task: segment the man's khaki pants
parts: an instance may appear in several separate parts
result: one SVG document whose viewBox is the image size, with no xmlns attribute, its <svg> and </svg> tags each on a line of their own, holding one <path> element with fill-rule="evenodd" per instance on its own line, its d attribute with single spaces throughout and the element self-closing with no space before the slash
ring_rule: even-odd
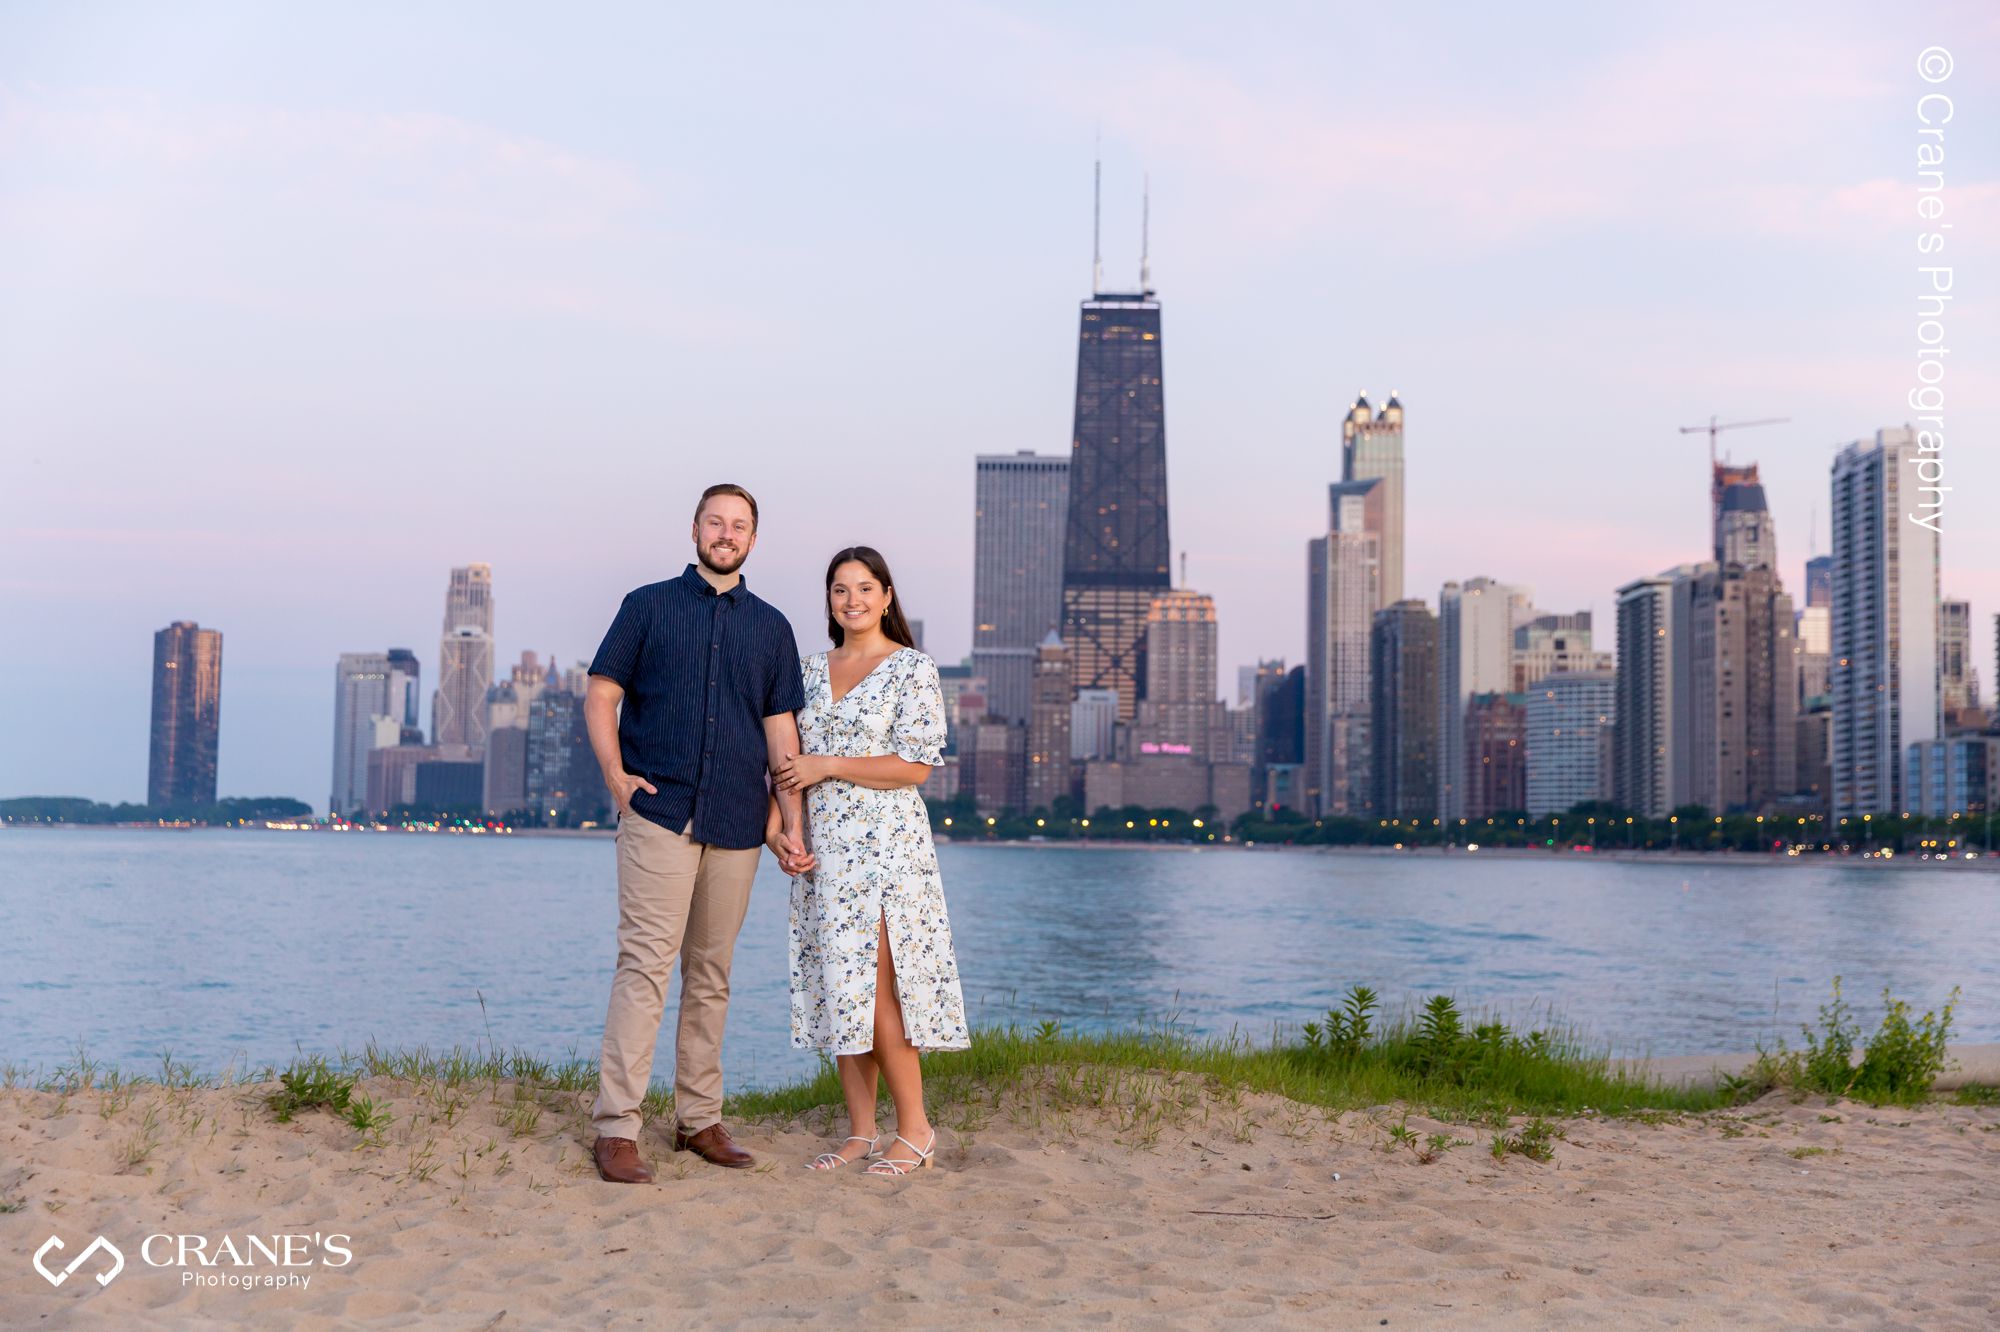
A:
<svg viewBox="0 0 2000 1332">
<path fill-rule="evenodd" d="M 617 966 L 609 1000 L 600 1067 L 600 1092 L 592 1112 L 599 1136 L 637 1139 L 674 961 L 680 957 L 682 981 L 676 1051 L 675 1114 L 681 1128 L 693 1133 L 720 1122 L 723 1086 L 719 1052 L 724 1032 L 733 949 L 746 912 L 760 848 L 724 849 L 702 844 L 631 812 L 620 817 L 617 835 L 619 913 Z"/>
</svg>

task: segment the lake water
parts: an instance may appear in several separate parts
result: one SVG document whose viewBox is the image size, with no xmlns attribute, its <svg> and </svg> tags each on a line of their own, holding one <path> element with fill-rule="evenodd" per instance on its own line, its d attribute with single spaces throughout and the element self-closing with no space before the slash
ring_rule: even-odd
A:
<svg viewBox="0 0 2000 1332">
<path fill-rule="evenodd" d="M 1625 1053 L 1678 1054 L 1741 1050 L 1812 1018 L 1836 973 L 1871 1029 L 1885 983 L 1924 1009 L 1962 985 L 1957 1039 L 2000 1041 L 2000 872 L 1863 864 L 1629 863 L 1583 858 L 1355 855 L 1230 849 L 1140 850 L 954 845 L 940 849 L 962 973 L 975 1024 L 1054 1019 L 1089 1029 L 1174 1019 L 1201 1033 L 1243 1032 L 1259 1040 L 1318 1015 L 1352 983 L 1372 984 L 1392 1006 L 1435 991 L 1453 991 L 1465 1005 L 1532 1022 L 1554 1010 Z M 449 1047 L 486 1040 L 551 1056 L 595 1056 L 615 953 L 613 847 L 610 839 L 104 830 L 0 832 L 0 1061 L 47 1072 L 83 1045 L 94 1059 L 138 1072 L 156 1069 L 161 1049 L 207 1073 L 364 1045 Z M 724 1065 L 732 1089 L 809 1073 L 814 1057 L 790 1048 L 786 947 L 787 883 L 766 856 L 737 952 Z M 658 1069 L 671 1069 L 671 1005 Z"/>
</svg>

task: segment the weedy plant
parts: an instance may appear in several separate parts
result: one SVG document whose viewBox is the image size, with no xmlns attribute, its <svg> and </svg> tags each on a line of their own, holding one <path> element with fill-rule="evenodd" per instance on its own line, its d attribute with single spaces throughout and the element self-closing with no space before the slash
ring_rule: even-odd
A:
<svg viewBox="0 0 2000 1332">
<path fill-rule="evenodd" d="M 1509 1154 L 1518 1154 L 1539 1162 L 1547 1162 L 1553 1158 L 1553 1141 L 1564 1136 L 1563 1131 L 1537 1115 L 1515 1134 L 1495 1134 L 1490 1151 L 1496 1161 L 1504 1161 Z"/>
<path fill-rule="evenodd" d="M 1359 1054 L 1371 1037 L 1372 1016 L 1378 1005 L 1378 996 L 1372 988 L 1358 985 L 1351 987 L 1341 1007 L 1327 1011 L 1325 1023 L 1308 1022 L 1301 1028 L 1306 1051 L 1336 1058 L 1351 1058 Z"/>
<path fill-rule="evenodd" d="M 1831 1001 L 1819 1008 L 1819 1029 L 1801 1026 L 1804 1049 L 1791 1051 L 1780 1039 L 1774 1052 L 1761 1050 L 1751 1070 L 1731 1088 L 1740 1098 L 1776 1086 L 1791 1087 L 1801 1095 L 1816 1092 L 1882 1104 L 1912 1105 L 1926 1101 L 1947 1062 L 1947 1045 L 1960 990 L 1955 986 L 1942 1006 L 1912 1021 L 1911 1005 L 1883 988 L 1883 1020 L 1873 1038 L 1862 1044 L 1859 1024 L 1843 996 L 1840 976 L 1833 980 Z"/>
<path fill-rule="evenodd" d="M 324 1056 L 314 1056 L 297 1062 L 279 1075 L 280 1089 L 267 1097 L 267 1102 L 278 1122 L 290 1122 L 301 1110 L 323 1108 L 343 1117 L 349 1113 L 355 1078 L 355 1074 L 339 1072 L 332 1068 Z"/>
</svg>

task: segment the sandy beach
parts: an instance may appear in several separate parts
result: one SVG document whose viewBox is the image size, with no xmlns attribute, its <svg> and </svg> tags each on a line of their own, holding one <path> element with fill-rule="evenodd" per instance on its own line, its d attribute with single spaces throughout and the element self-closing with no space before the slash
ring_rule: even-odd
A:
<svg viewBox="0 0 2000 1332">
<path fill-rule="evenodd" d="M 0 1092 L 0 1321 L 12 1327 L 245 1325 L 303 1327 L 788 1326 L 813 1317 L 909 1327 L 1259 1324 L 1325 1327 L 1991 1327 L 2000 1314 L 2000 1107 L 1938 1104 L 1914 1110 L 1773 1095 L 1731 1112 L 1556 1121 L 1552 1160 L 1491 1153 L 1494 1136 L 1523 1126 L 1439 1124 L 1392 1107 L 1337 1113 L 1179 1078 L 1067 1070 L 941 1104 L 938 1167 L 902 1181 L 802 1170 L 835 1127 L 825 1115 L 735 1126 L 761 1167 L 730 1173 L 669 1150 L 655 1122 L 642 1143 L 660 1178 L 653 1187 L 602 1184 L 588 1165 L 587 1095 L 485 1080 L 455 1086 L 375 1078 L 356 1087 L 394 1117 L 373 1141 L 323 1109 L 277 1124 L 264 1101 L 273 1085 Z M 101 1234 L 125 1255 L 124 1270 L 103 1286 L 109 1253 L 92 1254 L 56 1288 L 30 1262 L 52 1234 L 64 1244 L 43 1259 L 57 1273 Z M 195 1256 L 244 1250 L 252 1266 L 177 1264 L 187 1235 L 201 1237 Z M 290 1273 L 306 1284 L 245 1289 L 200 1280 Z M 281 1253 L 283 1235 L 301 1236 L 296 1269 L 266 1263 L 250 1237 Z M 1455 1141 L 1427 1164 L 1395 1128 Z"/>
</svg>

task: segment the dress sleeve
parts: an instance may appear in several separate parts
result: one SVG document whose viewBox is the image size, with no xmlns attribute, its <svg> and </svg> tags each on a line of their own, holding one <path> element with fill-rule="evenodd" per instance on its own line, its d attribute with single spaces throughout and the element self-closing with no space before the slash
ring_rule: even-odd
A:
<svg viewBox="0 0 2000 1332">
<path fill-rule="evenodd" d="M 906 761 L 936 767 L 942 764 L 947 731 L 941 685 L 935 662 L 926 655 L 918 654 L 916 666 L 908 672 L 898 695 L 891 737 L 896 756 Z"/>
</svg>

